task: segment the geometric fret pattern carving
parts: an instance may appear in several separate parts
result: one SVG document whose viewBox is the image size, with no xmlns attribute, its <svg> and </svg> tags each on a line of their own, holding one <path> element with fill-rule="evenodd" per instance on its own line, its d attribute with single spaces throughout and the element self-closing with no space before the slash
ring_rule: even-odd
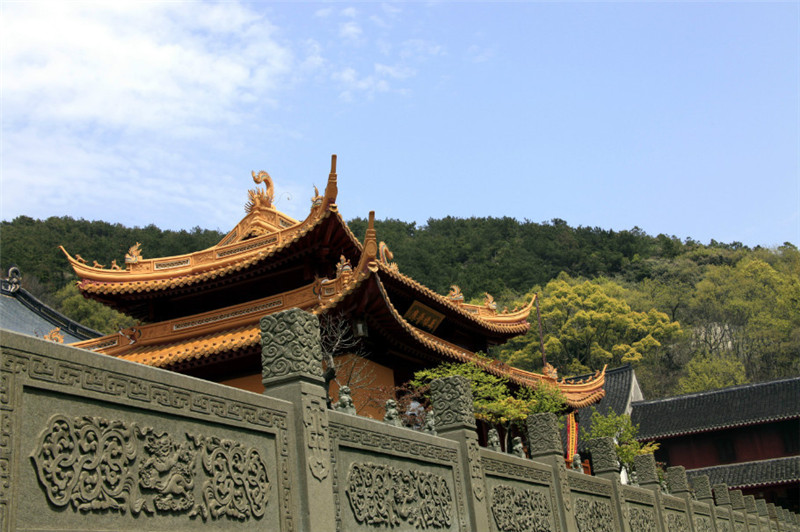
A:
<svg viewBox="0 0 800 532">
<path fill-rule="evenodd" d="M 179 442 L 170 434 L 132 423 L 89 416 L 71 418 L 61 415 L 54 415 L 40 434 L 37 447 L 31 457 L 40 483 L 51 504 L 60 507 L 71 506 L 75 511 L 98 512 L 110 511 L 152 514 L 167 513 L 217 519 L 223 517 L 239 520 L 263 517 L 271 490 L 265 462 L 259 450 L 230 440 L 187 434 L 185 441 Z"/>
<path fill-rule="evenodd" d="M 546 496 L 539 492 L 529 489 L 523 489 L 507 486 L 496 486 L 493 491 L 492 502 L 492 511 L 498 530 L 505 532 L 552 532 L 552 512 Z"/>
<path fill-rule="evenodd" d="M 349 470 L 346 492 L 354 517 L 360 524 L 375 527 L 392 527 L 401 526 L 403 521 L 405 525 L 420 529 L 449 527 L 452 522 L 452 498 L 450 489 L 442 476 L 422 471 L 401 469 L 393 466 L 370 463 L 351 463 Z"/>
</svg>

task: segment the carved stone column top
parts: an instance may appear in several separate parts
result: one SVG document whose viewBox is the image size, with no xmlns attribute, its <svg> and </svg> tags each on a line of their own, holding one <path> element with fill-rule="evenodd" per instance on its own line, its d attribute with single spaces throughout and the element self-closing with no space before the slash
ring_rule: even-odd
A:
<svg viewBox="0 0 800 532">
<path fill-rule="evenodd" d="M 617 459 L 616 448 L 613 438 L 608 437 L 592 439 L 587 442 L 591 453 L 592 471 L 596 474 L 615 472 L 619 472 L 619 464 Z"/>
<path fill-rule="evenodd" d="M 529 450 L 531 458 L 545 455 L 562 454 L 563 450 L 556 416 L 552 413 L 539 413 L 529 415 L 526 421 L 526 425 L 529 445 Z"/>
<path fill-rule="evenodd" d="M 751 495 L 747 495 L 743 497 L 744 499 L 745 510 L 749 513 L 753 514 L 757 514 L 758 510 L 757 509 L 755 496 Z"/>
<path fill-rule="evenodd" d="M 774 503 L 767 503 L 766 505 L 769 517 L 772 519 L 777 520 L 781 518 L 783 516 L 779 516 L 778 511 Z"/>
<path fill-rule="evenodd" d="M 692 479 L 692 484 L 695 494 L 696 499 L 703 502 L 709 501 L 713 498 L 709 479 L 707 475 L 700 475 Z"/>
<path fill-rule="evenodd" d="M 667 468 L 667 483 L 670 494 L 682 494 L 690 492 L 684 466 L 674 466 Z"/>
<path fill-rule="evenodd" d="M 659 480 L 656 466 L 656 462 L 653 454 L 645 454 L 634 457 L 634 468 L 636 472 L 638 481 L 641 486 L 655 485 L 659 485 Z"/>
<path fill-rule="evenodd" d="M 713 490 L 715 501 L 717 506 L 729 505 L 731 504 L 731 500 L 727 484 L 722 483 L 720 484 L 716 484 L 713 486 Z"/>
<path fill-rule="evenodd" d="M 733 510 L 745 510 L 745 505 L 744 498 L 741 490 L 730 490 L 729 494 L 732 507 Z"/>
<path fill-rule="evenodd" d="M 318 317 L 299 309 L 291 309 L 263 317 L 260 322 L 262 347 L 262 380 L 265 387 L 289 379 L 296 378 L 319 383 L 323 383 L 322 358 Z"/>
<path fill-rule="evenodd" d="M 467 428 L 474 429 L 476 425 L 473 407 L 473 398 L 470 380 L 460 376 L 452 376 L 431 381 L 431 397 L 436 419 L 436 428 L 440 431 L 450 429 Z"/>
<path fill-rule="evenodd" d="M 769 516 L 769 514 L 766 502 L 764 499 L 758 498 L 760 499 L 755 499 L 756 509 L 759 516 L 763 516 L 765 517 Z"/>
</svg>

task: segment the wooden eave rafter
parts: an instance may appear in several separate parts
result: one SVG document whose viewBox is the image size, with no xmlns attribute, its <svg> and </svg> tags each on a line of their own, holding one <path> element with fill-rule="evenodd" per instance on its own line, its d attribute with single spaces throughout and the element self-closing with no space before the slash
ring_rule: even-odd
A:
<svg viewBox="0 0 800 532">
<path fill-rule="evenodd" d="M 360 279 L 337 297 L 314 309 L 315 314 L 333 312 L 348 299 L 356 297 L 356 293 L 367 289 L 368 283 L 374 284 L 382 302 L 379 308 L 371 305 L 370 320 L 381 322 L 384 329 L 391 328 L 403 337 L 394 336 L 394 344 L 398 346 L 403 345 L 417 353 L 429 353 L 425 358 L 475 364 L 491 374 L 506 378 L 518 385 L 533 387 L 543 382 L 558 386 L 564 394 L 570 407 L 581 408 L 596 403 L 605 395 L 604 384 L 606 368 L 581 383 L 573 384 L 509 366 L 499 361 L 488 361 L 472 352 L 442 339 L 413 325 L 403 318 L 392 303 L 380 277 L 384 270 L 373 271 L 362 272 Z M 391 317 L 391 324 L 384 319 L 378 320 L 378 312 Z"/>
</svg>

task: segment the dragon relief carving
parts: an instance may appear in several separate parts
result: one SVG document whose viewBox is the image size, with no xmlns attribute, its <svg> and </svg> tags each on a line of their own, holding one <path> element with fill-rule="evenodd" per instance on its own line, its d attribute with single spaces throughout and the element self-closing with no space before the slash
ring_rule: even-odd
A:
<svg viewBox="0 0 800 532">
<path fill-rule="evenodd" d="M 88 512 L 110 511 L 134 514 L 181 514 L 216 519 L 223 517 L 240 520 L 264 517 L 270 489 L 266 463 L 259 450 L 231 440 L 187 434 L 185 441 L 179 441 L 170 434 L 127 422 L 87 416 L 71 418 L 62 415 L 52 417 L 38 439 L 38 445 L 31 458 L 39 481 L 49 501 L 57 507 L 71 506 L 75 511 Z"/>
<path fill-rule="evenodd" d="M 358 523 L 365 525 L 392 528 L 405 525 L 420 529 L 450 527 L 453 519 L 452 514 L 453 499 L 449 486 L 443 477 L 435 474 L 416 470 L 407 470 L 388 465 L 369 463 L 352 463 L 349 468 L 346 492 L 353 515 Z"/>
<path fill-rule="evenodd" d="M 505 532 L 552 532 L 552 511 L 545 495 L 532 489 L 522 489 L 503 485 L 494 487 L 492 494 L 492 503 L 491 508 L 498 530 Z"/>
</svg>

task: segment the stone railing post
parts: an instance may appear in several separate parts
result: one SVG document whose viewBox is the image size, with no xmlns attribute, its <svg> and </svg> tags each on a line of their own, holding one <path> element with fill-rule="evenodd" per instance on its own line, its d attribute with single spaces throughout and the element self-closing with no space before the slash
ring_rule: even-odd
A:
<svg viewBox="0 0 800 532">
<path fill-rule="evenodd" d="M 462 473 L 465 480 L 465 500 L 470 501 L 469 508 L 470 530 L 489 530 L 488 497 L 484 474 L 480 456 L 473 406 L 473 399 L 470 380 L 460 376 L 453 376 L 431 381 L 431 398 L 435 419 L 435 427 L 438 435 L 459 443 Z"/>
<path fill-rule="evenodd" d="M 589 440 L 587 443 L 591 453 L 591 457 L 592 471 L 595 476 L 618 482 L 620 481 L 620 473 L 619 469 L 620 465 L 617 458 L 616 449 L 613 438 L 607 437 Z"/>
<path fill-rule="evenodd" d="M 746 520 L 746 511 L 744 499 L 743 495 L 741 490 L 729 490 L 729 496 L 732 510 L 740 512 L 744 514 Z"/>
<path fill-rule="evenodd" d="M 709 478 L 707 475 L 700 475 L 692 479 L 692 484 L 695 494 L 696 499 L 701 502 L 707 503 L 713 505 L 714 502 Z"/>
<path fill-rule="evenodd" d="M 661 486 L 656 465 L 656 462 L 653 454 L 645 454 L 634 457 L 634 467 L 639 485 L 641 487 L 649 489 L 657 493 L 661 493 Z"/>
<path fill-rule="evenodd" d="M 768 514 L 768 518 L 770 523 L 774 523 L 776 528 L 780 530 L 783 528 L 778 511 L 774 503 L 767 503 L 766 505 Z"/>
<path fill-rule="evenodd" d="M 552 468 L 557 504 L 564 512 L 558 512 L 561 523 L 561 529 L 570 532 L 578 529 L 575 521 L 572 497 L 565 461 L 563 455 L 563 449 L 556 416 L 552 413 L 539 413 L 530 415 L 526 420 L 526 425 L 530 456 L 532 460 L 546 464 Z"/>
<path fill-rule="evenodd" d="M 715 484 L 713 487 L 713 491 L 716 505 L 720 507 L 727 508 L 728 510 L 732 510 L 730 494 L 727 485 L 723 483 L 719 484 Z"/>
<path fill-rule="evenodd" d="M 767 505 L 764 499 L 758 498 L 760 499 L 754 499 L 756 504 L 756 510 L 759 517 L 759 524 L 763 529 L 764 521 L 769 521 L 769 513 Z M 768 522 L 766 526 L 769 526 Z"/>
<path fill-rule="evenodd" d="M 665 525 L 661 498 L 662 492 L 661 483 L 658 475 L 658 471 L 654 455 L 651 453 L 637 456 L 634 459 L 634 468 L 639 486 L 653 492 L 655 502 L 654 509 L 657 517 L 658 527 L 659 530 L 665 530 L 666 524 Z"/>
<path fill-rule="evenodd" d="M 302 531 L 331 531 L 335 529 L 335 512 L 331 471 L 331 455 L 326 398 L 324 385 L 318 317 L 299 309 L 292 309 L 263 317 L 260 322 L 262 342 L 262 380 L 266 395 L 291 402 L 293 411 L 292 426 L 288 427 L 290 436 L 290 461 L 294 466 L 292 476 L 295 487 L 293 505 Z"/>
<path fill-rule="evenodd" d="M 745 509 L 748 515 L 748 525 L 750 521 L 749 516 L 754 516 L 757 523 L 759 523 L 756 527 L 760 529 L 760 521 L 758 518 L 758 511 L 756 505 L 755 497 L 752 495 L 747 495 L 743 497 Z"/>
<path fill-rule="evenodd" d="M 690 527 L 694 530 L 694 518 L 692 504 L 692 496 L 689 486 L 688 479 L 683 466 L 667 467 L 666 473 L 667 479 L 667 485 L 670 495 L 681 498 L 686 501 L 686 517 Z"/>
</svg>

